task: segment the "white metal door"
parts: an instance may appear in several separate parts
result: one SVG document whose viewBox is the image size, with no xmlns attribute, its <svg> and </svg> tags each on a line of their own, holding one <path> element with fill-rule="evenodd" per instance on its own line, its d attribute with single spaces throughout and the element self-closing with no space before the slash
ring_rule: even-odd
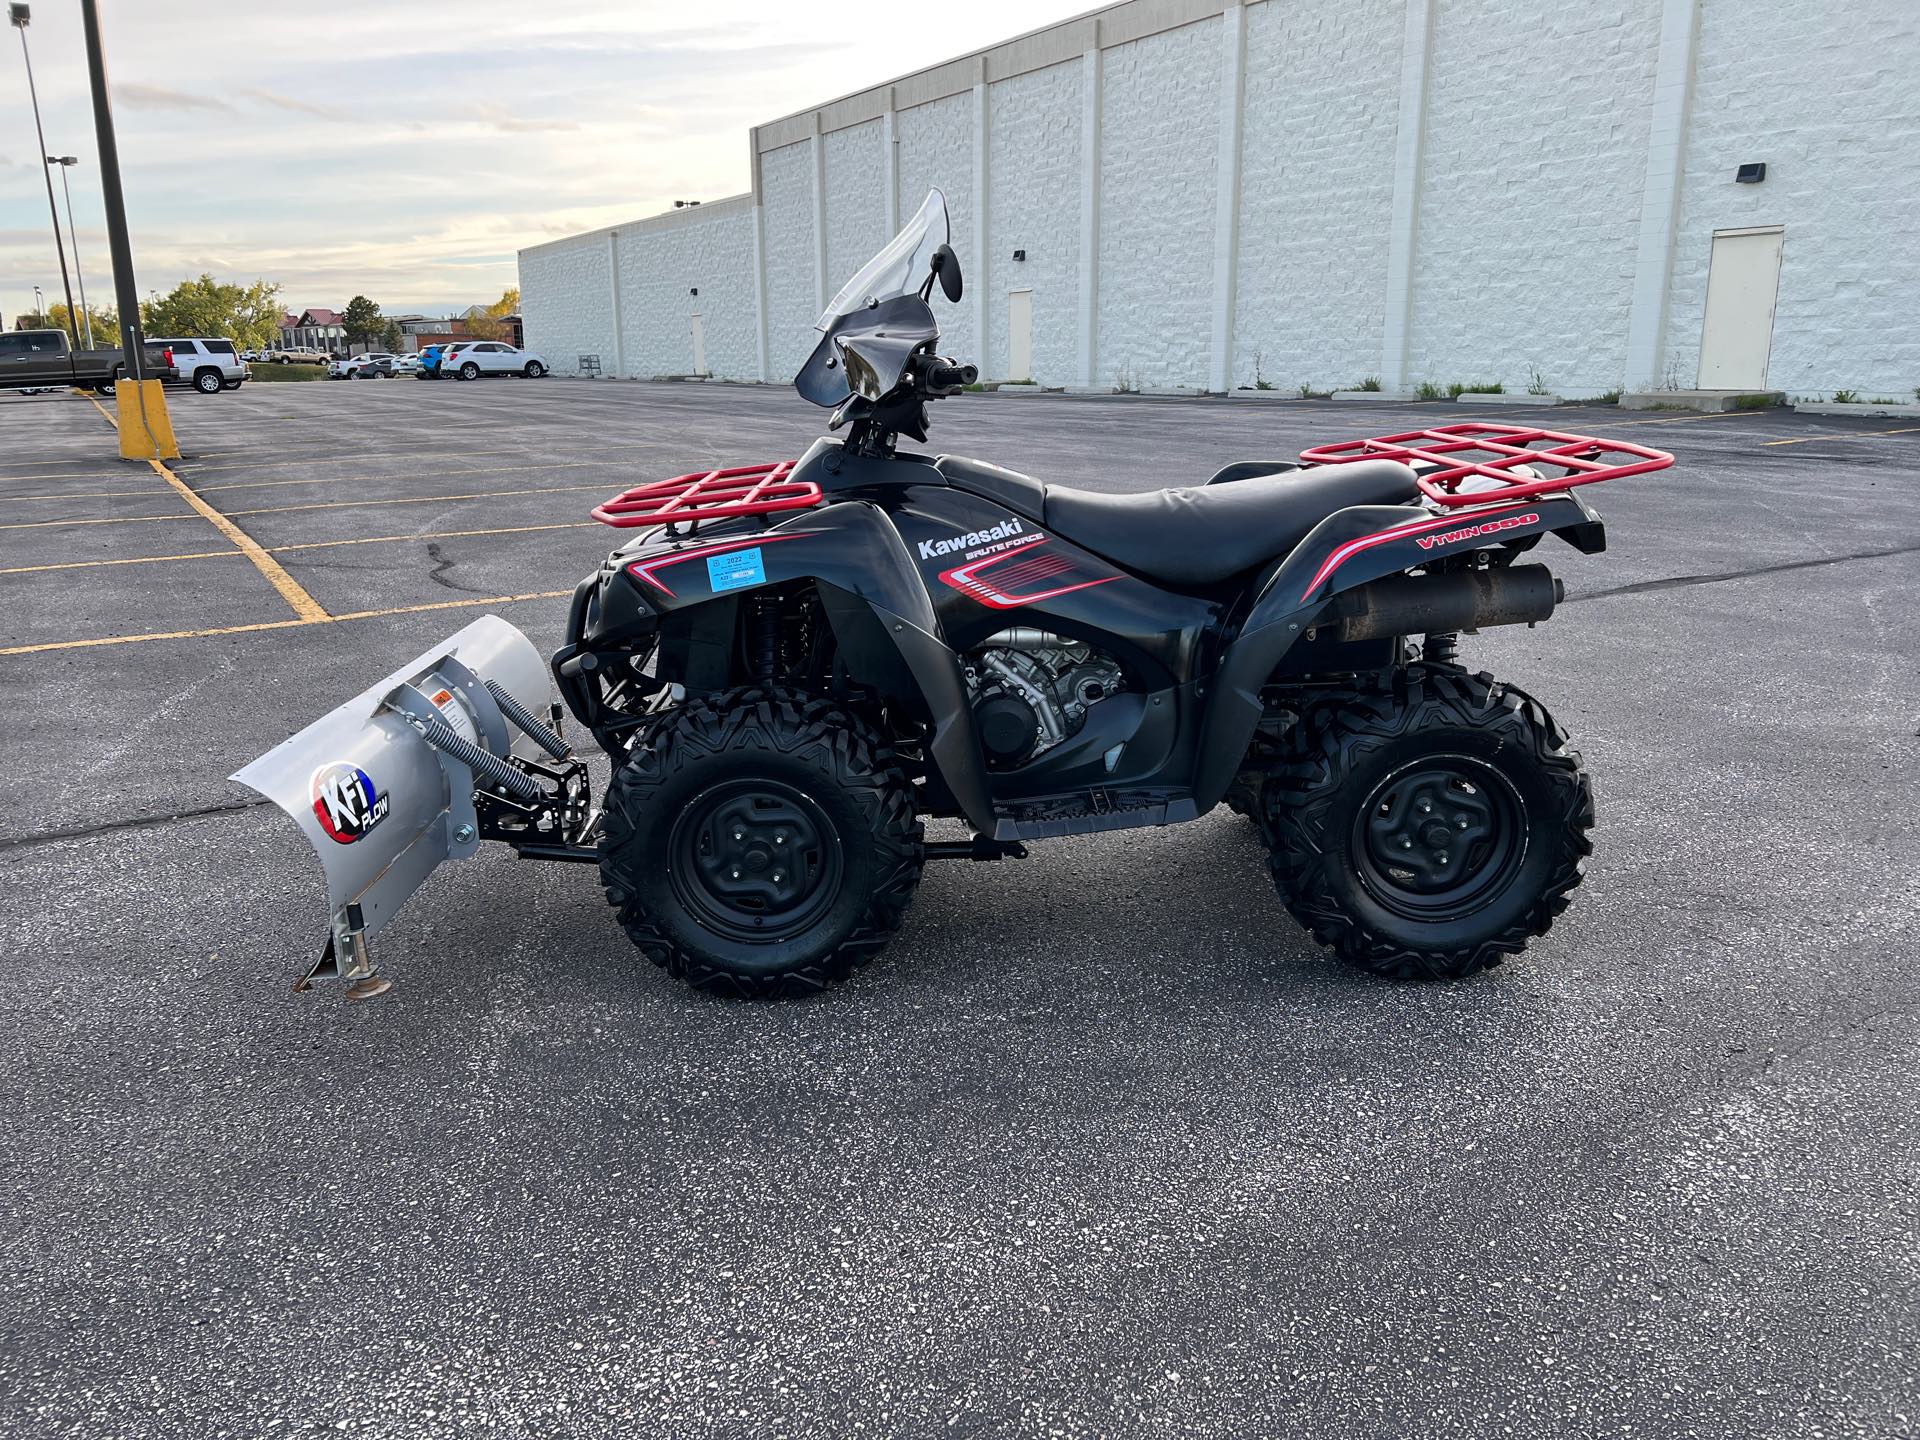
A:
<svg viewBox="0 0 1920 1440">
<path fill-rule="evenodd" d="M 1731 390 L 1765 388 L 1784 234 L 1782 227 L 1715 232 L 1713 239 L 1697 384 L 1702 389 Z"/>
<path fill-rule="evenodd" d="M 1032 289 L 1018 289 L 1010 292 L 1008 298 L 1008 363 L 1005 379 L 1017 381 L 1026 381 L 1032 379 Z"/>
<path fill-rule="evenodd" d="M 704 339 L 703 318 L 701 314 L 697 313 L 690 316 L 693 365 L 692 372 L 695 376 L 707 374 L 704 352 Z"/>
</svg>

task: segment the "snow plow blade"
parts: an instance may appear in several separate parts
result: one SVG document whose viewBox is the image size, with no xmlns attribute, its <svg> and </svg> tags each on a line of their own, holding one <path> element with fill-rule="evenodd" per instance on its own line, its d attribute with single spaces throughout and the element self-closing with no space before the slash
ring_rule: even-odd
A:
<svg viewBox="0 0 1920 1440">
<path fill-rule="evenodd" d="M 578 845 L 592 827 L 585 768 L 561 739 L 546 666 L 534 645 L 516 626 L 486 615 L 240 769 L 229 778 L 257 791 L 291 816 L 319 858 L 328 887 L 329 931 L 319 958 L 296 989 L 316 978 L 348 979 L 351 999 L 384 992 L 389 983 L 376 975 L 366 944 L 443 861 L 471 857 L 484 837 L 555 850 Z"/>
</svg>

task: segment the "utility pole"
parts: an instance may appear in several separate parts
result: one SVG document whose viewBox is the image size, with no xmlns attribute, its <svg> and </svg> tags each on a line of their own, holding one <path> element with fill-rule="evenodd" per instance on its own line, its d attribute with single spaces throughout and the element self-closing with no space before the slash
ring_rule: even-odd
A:
<svg viewBox="0 0 1920 1440">
<path fill-rule="evenodd" d="M 19 32 L 29 85 L 30 96 L 42 155 L 47 154 L 26 34 L 31 17 L 29 5 L 16 1 L 9 5 L 9 21 Z M 68 308 L 70 325 L 74 326 L 74 337 L 77 344 L 79 336 L 72 286 L 68 274 L 64 243 L 61 236 L 58 210 L 52 189 L 51 175 L 42 167 Z"/>
<path fill-rule="evenodd" d="M 68 217 L 68 230 L 73 250 L 74 278 L 79 287 L 80 312 L 84 326 L 87 349 L 93 349 L 90 309 L 84 286 L 84 275 L 79 254 L 77 232 L 71 205 L 71 193 L 66 171 L 79 162 L 77 156 L 46 156 L 47 165 L 61 167 L 63 189 Z"/>
<path fill-rule="evenodd" d="M 123 352 L 128 377 L 136 381 L 145 379 L 144 339 L 141 327 L 139 301 L 128 234 L 115 133 L 102 46 L 97 0 L 82 0 L 83 22 L 105 212 Z"/>
<path fill-rule="evenodd" d="M 125 210 L 116 139 L 101 34 L 97 0 L 82 0 L 82 15 L 104 207 L 114 280 L 126 379 L 116 387 L 120 401 L 116 405 L 121 457 L 131 459 L 173 459 L 179 456 L 160 380 L 147 378 L 143 330 Z"/>
</svg>

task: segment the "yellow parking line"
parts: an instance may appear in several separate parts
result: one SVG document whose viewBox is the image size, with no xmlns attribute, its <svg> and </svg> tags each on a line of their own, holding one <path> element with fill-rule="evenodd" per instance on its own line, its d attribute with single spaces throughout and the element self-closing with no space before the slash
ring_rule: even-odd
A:
<svg viewBox="0 0 1920 1440">
<path fill-rule="evenodd" d="M 572 595 L 571 589 L 436 602 L 330 615 L 325 613 L 309 618 L 297 618 L 224 627 L 47 642 L 0 648 L 0 656 L 20 655 L 161 641 L 205 638 L 345 622 L 459 608 L 470 608 L 563 598 Z"/>
<path fill-rule="evenodd" d="M 308 542 L 272 547 L 272 553 L 280 553 L 366 544 L 476 537 L 538 532 L 577 528 L 596 528 L 598 521 L 578 521 L 549 524 L 413 534 L 341 539 L 319 542 Z"/>
<path fill-rule="evenodd" d="M 1827 432 L 1816 435 L 1763 442 L 1767 446 L 1793 445 L 1826 440 L 1847 440 L 1873 438 L 1911 433 L 1920 433 L 1920 427 L 1902 427 L 1874 432 Z"/>
<path fill-rule="evenodd" d="M 127 557 L 77 562 L 59 562 L 28 566 L 0 568 L 0 575 L 18 574 L 111 566 L 197 560 L 209 558 L 231 558 L 245 553 L 237 549 L 215 552 L 199 552 L 149 557 Z"/>
<path fill-rule="evenodd" d="M 525 526 L 352 538 L 265 547 L 270 555 L 345 546 L 490 536 L 572 529 L 593 529 L 598 522 L 585 521 Z M 149 557 L 132 557 L 0 568 L 0 575 L 136 564 L 158 563 L 232 557 L 245 553 L 236 549 L 216 552 L 197 552 Z"/>
<path fill-rule="evenodd" d="M 150 459 L 148 463 L 187 504 L 243 553 L 302 620 L 322 620 L 329 617 L 324 607 L 251 537 L 228 517 L 201 498 L 159 459 Z M 113 418 L 97 400 L 93 400 L 95 407 L 111 425 Z"/>
<path fill-rule="evenodd" d="M 1692 414 L 1651 419 L 1616 422 L 1613 428 L 1644 425 L 1658 425 L 1716 420 L 1727 420 L 1758 417 L 1766 412 L 1759 410 L 1720 412 L 1704 414 Z"/>
<path fill-rule="evenodd" d="M 499 497 L 541 494 L 576 493 L 583 490 L 602 491 L 605 485 L 544 487 L 411 497 L 402 497 L 334 502 L 316 502 L 298 505 L 252 508 L 231 512 L 235 517 L 328 509 L 481 500 Z"/>
</svg>

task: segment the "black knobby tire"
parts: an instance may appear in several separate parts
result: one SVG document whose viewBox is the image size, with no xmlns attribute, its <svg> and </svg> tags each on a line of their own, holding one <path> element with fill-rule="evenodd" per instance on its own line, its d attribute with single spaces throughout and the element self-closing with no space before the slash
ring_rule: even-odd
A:
<svg viewBox="0 0 1920 1440">
<path fill-rule="evenodd" d="M 603 884 L 629 938 L 657 964 L 701 990 L 749 997 L 802 996 L 838 984 L 877 953 L 900 925 L 920 877 L 925 851 L 910 784 L 881 740 L 860 720 L 835 704 L 780 690 L 753 687 L 690 702 L 652 726 L 616 768 L 607 792 L 600 864 Z"/>
<path fill-rule="evenodd" d="M 1402 979 L 1452 979 L 1490 968 L 1547 930 L 1583 877 L 1594 813 L 1590 782 L 1565 733 L 1538 702 L 1511 686 L 1451 666 L 1415 665 L 1400 693 L 1353 697 L 1315 708 L 1302 718 L 1264 789 L 1264 818 L 1274 881 L 1294 917 L 1346 962 Z"/>
</svg>

